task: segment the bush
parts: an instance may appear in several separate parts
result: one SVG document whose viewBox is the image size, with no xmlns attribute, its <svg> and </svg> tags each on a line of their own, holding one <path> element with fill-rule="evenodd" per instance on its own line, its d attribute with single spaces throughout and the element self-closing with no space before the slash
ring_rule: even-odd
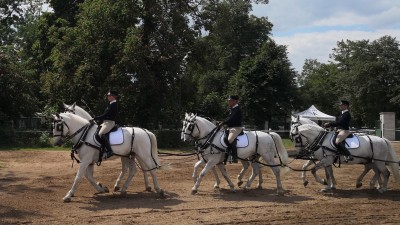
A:
<svg viewBox="0 0 400 225">
<path fill-rule="evenodd" d="M 181 131 L 179 130 L 154 130 L 156 131 L 151 131 L 156 135 L 157 139 L 158 148 L 176 148 L 189 147 L 193 145 L 191 144 L 186 143 L 181 140 Z"/>
</svg>

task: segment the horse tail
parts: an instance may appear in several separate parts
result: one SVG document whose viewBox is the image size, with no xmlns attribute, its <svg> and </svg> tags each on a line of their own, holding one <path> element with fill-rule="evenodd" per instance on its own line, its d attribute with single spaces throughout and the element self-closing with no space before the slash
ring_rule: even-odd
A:
<svg viewBox="0 0 400 225">
<path fill-rule="evenodd" d="M 399 161 L 396 153 L 391 143 L 388 139 L 384 138 L 385 141 L 388 147 L 389 151 L 389 161 L 392 161 L 388 163 L 395 180 L 396 183 L 399 184 L 400 184 L 400 180 L 399 165 Z"/>
<path fill-rule="evenodd" d="M 157 167 L 157 169 L 168 169 L 169 166 L 167 165 L 161 165 L 158 155 L 158 150 L 157 139 L 154 133 L 147 131 L 148 134 L 150 139 L 151 145 L 151 153 L 153 160 Z"/>
<path fill-rule="evenodd" d="M 282 137 L 281 139 L 280 135 L 274 132 L 271 132 L 269 133 L 273 139 L 278 152 L 277 155 L 280 159 L 283 165 L 286 166 L 289 160 L 288 153 L 283 144 Z"/>
</svg>

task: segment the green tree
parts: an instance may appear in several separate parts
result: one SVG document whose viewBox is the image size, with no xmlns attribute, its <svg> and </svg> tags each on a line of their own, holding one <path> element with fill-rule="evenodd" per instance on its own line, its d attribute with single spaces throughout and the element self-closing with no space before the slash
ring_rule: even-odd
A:
<svg viewBox="0 0 400 225">
<path fill-rule="evenodd" d="M 284 117 L 290 114 L 293 108 L 293 104 L 296 99 L 295 93 L 296 93 L 295 73 L 287 57 L 286 46 L 278 45 L 271 40 L 265 43 L 256 56 L 244 60 L 235 78 L 230 84 L 233 89 L 238 89 L 241 96 L 241 101 L 246 113 L 245 117 L 247 121 L 261 129 L 264 128 L 265 121 L 272 122 L 272 118 Z"/>
<path fill-rule="evenodd" d="M 354 124 L 360 126 L 364 125 L 373 126 L 375 121 L 379 118 L 379 113 L 385 111 L 399 112 L 398 102 L 396 96 L 398 90 L 400 67 L 398 63 L 400 59 L 400 50 L 398 41 L 394 38 L 388 36 L 384 36 L 374 41 L 365 40 L 357 41 L 342 41 L 338 42 L 338 47 L 334 49 L 332 56 L 335 61 L 339 71 L 338 83 L 337 86 L 337 98 L 348 98 L 351 102 L 351 108 L 355 119 Z"/>
</svg>

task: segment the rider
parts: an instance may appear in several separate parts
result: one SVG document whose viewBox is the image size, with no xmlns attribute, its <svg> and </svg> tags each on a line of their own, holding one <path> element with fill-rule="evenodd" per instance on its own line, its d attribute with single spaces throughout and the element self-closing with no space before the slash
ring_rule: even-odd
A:
<svg viewBox="0 0 400 225">
<path fill-rule="evenodd" d="M 118 104 L 117 100 L 119 99 L 119 96 L 117 92 L 113 90 L 111 90 L 106 94 L 109 102 L 109 103 L 106 109 L 102 115 L 94 117 L 91 121 L 91 122 L 96 121 L 102 121 L 100 130 L 99 130 L 98 134 L 97 134 L 106 150 L 106 154 L 104 157 L 105 159 L 111 157 L 113 154 L 111 146 L 106 134 L 115 126 L 115 123 L 118 112 Z"/>
<path fill-rule="evenodd" d="M 349 151 L 346 147 L 345 139 L 351 134 L 349 130 L 349 128 L 351 117 L 349 110 L 348 111 L 349 105 L 349 101 L 343 100 L 339 103 L 339 107 L 341 110 L 341 114 L 336 122 L 325 123 L 323 127 L 336 127 L 335 139 L 335 143 L 336 147 L 342 151 L 345 155 L 345 160 L 347 161 L 351 161 L 354 159 L 353 158 Z"/>
<path fill-rule="evenodd" d="M 237 142 L 236 137 L 243 131 L 242 122 L 242 115 L 241 108 L 238 103 L 239 97 L 238 95 L 230 95 L 228 99 L 229 110 L 229 114 L 227 118 L 222 122 L 219 124 L 219 128 L 220 127 L 224 125 L 227 126 L 227 130 L 229 131 L 229 136 L 228 134 L 225 138 L 225 143 L 227 144 L 228 148 L 228 152 L 231 152 L 232 156 L 232 160 L 233 164 L 238 162 L 237 157 L 238 159 L 237 152 L 237 145 L 236 147 Z M 225 162 L 226 162 L 228 155 L 229 154 L 226 154 L 224 163 Z"/>
</svg>

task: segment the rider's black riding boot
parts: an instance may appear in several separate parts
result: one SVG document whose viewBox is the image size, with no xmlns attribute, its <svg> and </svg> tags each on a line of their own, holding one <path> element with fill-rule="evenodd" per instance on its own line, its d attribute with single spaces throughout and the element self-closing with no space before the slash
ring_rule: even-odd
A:
<svg viewBox="0 0 400 225">
<path fill-rule="evenodd" d="M 346 147 L 345 144 L 346 144 L 345 141 L 341 141 L 343 142 L 339 143 L 339 145 L 338 145 L 341 151 L 345 154 L 344 159 L 345 157 L 345 161 L 352 161 L 353 159 L 353 157 L 349 151 Z"/>
<path fill-rule="evenodd" d="M 226 164 L 230 154 L 230 146 L 229 142 L 227 138 L 227 134 L 224 138 L 224 141 L 227 146 L 226 150 L 225 151 L 225 155 L 224 160 L 223 162 L 225 166 Z"/>
<path fill-rule="evenodd" d="M 232 162 L 234 163 L 238 163 L 237 147 L 237 142 L 236 140 L 234 141 L 230 144 L 230 146 L 232 158 Z"/>
<path fill-rule="evenodd" d="M 104 159 L 106 159 L 112 156 L 113 154 L 111 146 L 109 141 L 106 135 L 102 135 L 101 137 L 102 143 L 105 148 L 106 152 L 105 151 Z"/>
</svg>

